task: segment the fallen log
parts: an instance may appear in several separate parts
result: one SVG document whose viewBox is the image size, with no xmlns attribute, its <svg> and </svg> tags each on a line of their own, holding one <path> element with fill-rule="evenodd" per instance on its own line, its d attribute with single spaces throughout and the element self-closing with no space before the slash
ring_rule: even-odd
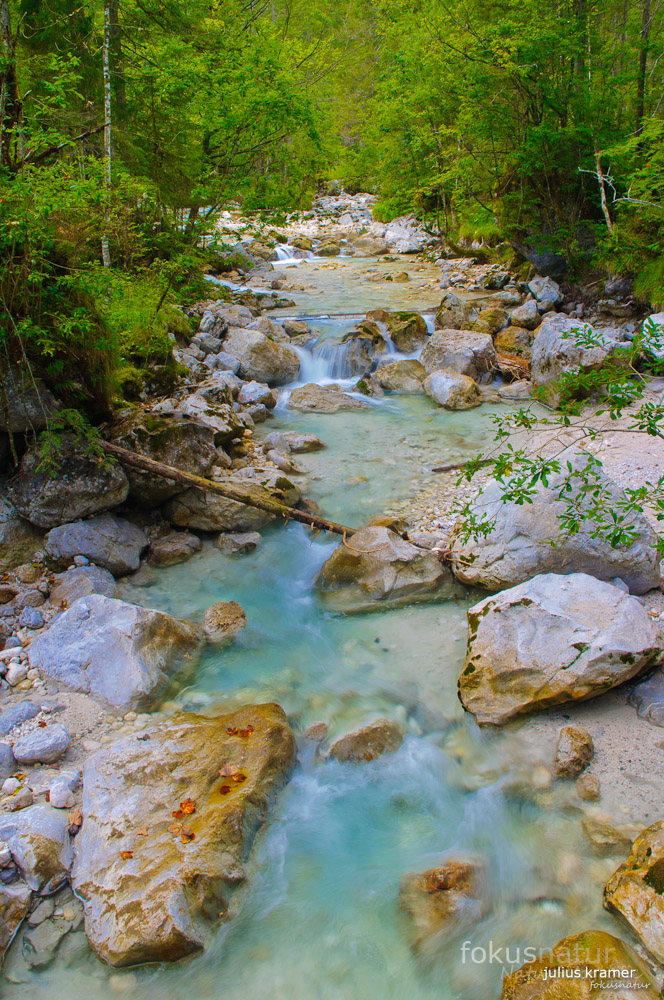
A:
<svg viewBox="0 0 664 1000">
<path fill-rule="evenodd" d="M 106 441 L 101 440 L 100 444 L 105 453 L 115 458 L 123 465 L 159 476 L 205 492 L 212 492 L 234 501 L 263 510 L 288 520 L 294 520 L 307 525 L 312 529 L 334 532 L 341 535 L 345 538 L 354 535 L 356 529 L 332 521 L 322 517 L 292 508 L 276 499 L 262 486 L 254 485 L 243 487 L 214 481 L 182 471 Z"/>
</svg>

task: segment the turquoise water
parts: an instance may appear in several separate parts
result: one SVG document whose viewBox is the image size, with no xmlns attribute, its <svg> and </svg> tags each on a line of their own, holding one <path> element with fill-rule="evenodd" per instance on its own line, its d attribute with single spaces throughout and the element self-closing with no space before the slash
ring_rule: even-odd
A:
<svg viewBox="0 0 664 1000">
<path fill-rule="evenodd" d="M 217 931 L 207 952 L 180 964 L 125 971 L 108 970 L 81 944 L 46 969 L 4 987 L 10 1000 L 124 995 L 142 1000 L 238 995 L 246 1000 L 485 1000 L 500 996 L 502 962 L 471 962 L 460 946 L 467 939 L 476 947 L 548 947 L 562 936 L 596 926 L 613 926 L 599 905 L 606 864 L 591 858 L 580 841 L 579 813 L 564 800 L 565 790 L 533 792 L 533 771 L 541 755 L 514 732 L 482 733 L 460 708 L 455 685 L 465 652 L 467 599 L 348 617 L 327 613 L 318 602 L 312 582 L 337 541 L 293 524 L 265 529 L 260 546 L 250 555 L 225 556 L 209 544 L 188 563 L 153 572 L 146 587 L 124 586 L 123 598 L 197 620 L 214 601 L 237 599 L 247 612 L 248 625 L 230 648 L 208 650 L 197 673 L 170 706 L 227 708 L 250 701 L 279 701 L 299 737 L 299 761 L 292 780 L 281 794 L 249 860 L 247 883 L 234 896 L 235 918 Z M 423 396 L 390 396 L 361 411 L 324 415 L 294 413 L 280 404 L 273 419 L 259 431 L 286 429 L 318 434 L 326 449 L 294 457 L 303 470 L 303 489 L 329 517 L 356 527 L 436 477 L 430 469 L 477 453 L 491 438 L 491 407 L 456 414 L 438 410 Z M 455 939 L 432 941 L 425 955 L 410 948 L 407 922 L 398 905 L 398 883 L 406 872 L 425 870 L 460 852 L 484 858 L 492 908 L 487 918 Z M 399 720 L 407 736 L 398 752 L 361 767 L 316 759 L 315 748 L 300 737 L 308 723 L 325 720 L 333 736 L 381 715 Z"/>
</svg>

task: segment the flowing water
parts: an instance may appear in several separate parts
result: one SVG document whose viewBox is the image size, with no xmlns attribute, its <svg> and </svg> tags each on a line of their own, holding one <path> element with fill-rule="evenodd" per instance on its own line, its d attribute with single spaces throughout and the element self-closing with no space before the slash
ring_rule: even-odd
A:
<svg viewBox="0 0 664 1000">
<path fill-rule="evenodd" d="M 152 572 L 146 587 L 124 586 L 123 598 L 197 620 L 214 601 L 237 599 L 246 611 L 249 624 L 230 648 L 208 650 L 190 686 L 176 694 L 177 706 L 230 708 L 251 701 L 277 701 L 284 707 L 300 739 L 298 766 L 290 783 L 282 792 L 249 860 L 247 884 L 233 896 L 234 919 L 219 929 L 206 953 L 175 965 L 111 971 L 90 954 L 81 933 L 68 936 L 66 950 L 51 967 L 2 985 L 9 1000 L 69 1000 L 73 995 L 95 1000 L 117 995 L 146 1000 L 238 996 L 246 1000 L 486 1000 L 499 997 L 503 966 L 523 963 L 523 948 L 546 948 L 565 935 L 612 923 L 601 911 L 601 884 L 608 873 L 606 861 L 591 858 L 581 842 L 579 815 L 560 792 L 536 788 L 538 753 L 516 733 L 481 733 L 456 700 L 456 681 L 465 652 L 466 612 L 473 595 L 461 600 L 348 617 L 326 613 L 312 588 L 317 571 L 337 541 L 292 524 L 267 528 L 260 546 L 250 555 L 226 556 L 208 544 L 188 563 Z M 425 396 L 386 396 L 364 410 L 325 415 L 296 413 L 284 407 L 287 389 L 273 419 L 260 430 L 288 429 L 318 434 L 326 450 L 295 457 L 305 472 L 305 490 L 332 519 L 357 526 L 436 477 L 431 468 L 475 454 L 491 436 L 491 407 L 451 414 L 435 408 Z M 409 946 L 407 921 L 398 908 L 399 879 L 407 872 L 425 870 L 458 853 L 484 857 L 492 908 L 486 919 L 456 937 L 434 940 L 418 955 Z M 398 752 L 360 766 L 316 759 L 314 746 L 300 738 L 307 724 L 324 719 L 332 737 L 380 715 L 400 720 L 407 736 Z M 320 337 L 337 337 L 354 325 L 353 316 L 312 321 Z M 321 359 L 310 358 L 308 377 L 330 378 Z M 332 296 L 348 310 L 350 294 Z"/>
</svg>

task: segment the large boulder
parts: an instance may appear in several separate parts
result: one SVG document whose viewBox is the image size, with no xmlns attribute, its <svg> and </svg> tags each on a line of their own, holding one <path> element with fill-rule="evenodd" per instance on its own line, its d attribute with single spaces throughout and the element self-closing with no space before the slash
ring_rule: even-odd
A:
<svg viewBox="0 0 664 1000">
<path fill-rule="evenodd" d="M 112 428 L 110 435 L 113 443 L 134 452 L 187 473 L 206 477 L 218 457 L 215 445 L 215 431 L 210 427 L 194 421 L 162 418 L 142 411 L 127 418 Z M 158 506 L 184 489 L 182 485 L 145 471 L 126 469 L 130 494 L 133 501 L 140 506 L 150 509 Z"/>
<path fill-rule="evenodd" d="M 435 329 L 462 329 L 470 323 L 474 310 L 471 304 L 463 301 L 453 291 L 447 291 L 444 295 L 435 317 Z"/>
<path fill-rule="evenodd" d="M 300 360 L 296 351 L 290 345 L 271 340 L 260 331 L 232 328 L 224 343 L 224 351 L 240 361 L 239 375 L 244 379 L 255 381 L 273 386 L 279 386 L 295 381 L 300 371 Z"/>
<path fill-rule="evenodd" d="M 594 372 L 602 369 L 610 359 L 627 346 L 617 339 L 618 331 L 614 331 L 616 338 L 610 336 L 608 331 L 591 330 L 591 346 L 584 344 L 584 323 L 561 314 L 557 314 L 546 318 L 537 330 L 532 350 L 531 375 L 534 388 L 539 390 L 550 405 L 559 406 L 562 396 L 559 384 L 561 377 L 569 373 Z"/>
<path fill-rule="evenodd" d="M 57 567 L 68 566 L 76 556 L 83 556 L 96 565 L 108 570 L 115 577 L 124 575 L 138 569 L 143 551 L 147 548 L 148 540 L 143 530 L 130 522 L 110 514 L 103 515 L 53 528 L 46 537 L 45 546 L 46 554 Z"/>
<path fill-rule="evenodd" d="M 22 372 L 15 367 L 11 367 L 7 370 L 0 371 L 0 379 L 3 385 L 3 391 L 0 395 L 0 430 L 18 434 L 38 431 L 46 427 L 49 418 L 57 412 L 60 406 L 49 390 L 39 378 L 34 378 L 30 372 Z"/>
<path fill-rule="evenodd" d="M 492 338 L 489 334 L 466 330 L 443 329 L 436 332 L 430 337 L 422 352 L 420 359 L 428 374 L 440 369 L 456 372 L 476 379 L 492 370 L 496 359 L 495 347 Z"/>
<path fill-rule="evenodd" d="M 339 545 L 322 567 L 317 582 L 317 587 L 328 607 L 348 613 L 377 610 L 388 607 L 396 607 L 416 602 L 448 599 L 453 593 L 453 580 L 450 571 L 442 564 L 434 553 L 417 547 L 386 527 L 371 526 L 359 530 Z"/>
<path fill-rule="evenodd" d="M 388 313 L 386 325 L 391 338 L 396 348 L 403 353 L 411 353 L 417 350 L 427 342 L 428 332 L 426 323 L 422 316 L 417 313 L 401 312 Z"/>
<path fill-rule="evenodd" d="M 563 302 L 564 297 L 559 285 L 550 277 L 537 276 L 529 282 L 528 289 L 536 299 L 538 308 L 540 312 L 545 313 L 554 309 Z"/>
<path fill-rule="evenodd" d="M 412 925 L 411 938 L 413 947 L 418 951 L 435 953 L 441 945 L 485 916 L 489 908 L 485 867 L 480 859 L 459 858 L 448 860 L 438 867 L 421 873 L 409 873 L 402 878 L 399 891 L 399 905 L 408 915 Z"/>
<path fill-rule="evenodd" d="M 13 859 L 30 888 L 44 895 L 49 895 L 66 882 L 73 855 L 67 814 L 46 804 L 37 804 L 10 814 L 0 814 L 0 841 L 5 842 L 11 853 Z"/>
<path fill-rule="evenodd" d="M 529 358 L 532 354 L 533 335 L 528 329 L 517 326 L 508 326 L 497 334 L 494 341 L 496 351 L 500 353 L 514 354 Z"/>
<path fill-rule="evenodd" d="M 127 709 L 145 705 L 165 688 L 175 673 L 190 665 L 202 642 L 201 630 L 191 623 L 158 611 L 141 607 L 97 594 L 79 599 L 27 648 L 30 666 L 76 690 L 102 699 L 115 707 Z"/>
<path fill-rule="evenodd" d="M 319 385 L 315 383 L 309 383 L 303 386 L 295 388 L 291 393 L 287 403 L 288 408 L 311 412 L 333 413 L 345 409 L 357 409 L 366 407 L 366 403 L 344 392 L 340 386 L 334 384 L 328 385 Z"/>
<path fill-rule="evenodd" d="M 471 513 L 479 518 L 486 516 L 493 525 L 486 536 L 464 541 L 457 528 L 453 533 L 451 543 L 453 572 L 463 583 L 493 591 L 513 586 L 539 574 L 558 571 L 587 573 L 601 580 L 622 579 L 633 593 L 641 594 L 660 585 L 660 578 L 657 534 L 644 516 L 634 516 L 633 523 L 639 536 L 633 543 L 613 546 L 605 539 L 593 536 L 594 522 L 582 520 L 577 534 L 563 534 L 560 522 L 570 500 L 577 500 L 582 510 L 592 504 L 577 498 L 574 492 L 564 499 L 559 499 L 563 473 L 549 477 L 548 486 L 539 485 L 530 503 L 519 504 L 503 499 L 504 485 L 491 479 L 471 504 Z M 602 474 L 599 481 L 610 486 L 609 493 L 617 502 L 623 498 L 622 491 Z"/>
<path fill-rule="evenodd" d="M 275 515 L 259 508 L 213 493 L 190 489 L 169 501 L 163 509 L 164 517 L 176 526 L 205 531 L 241 532 L 258 530 L 273 520 Z M 290 508 L 300 500 L 301 493 L 297 486 L 274 468 L 270 470 L 260 471 L 255 476 L 249 475 L 255 470 L 249 469 L 235 471 L 219 482 L 230 487 L 241 487 L 250 496 L 260 500 L 275 500 Z"/>
<path fill-rule="evenodd" d="M 109 745 L 89 760 L 84 771 L 83 826 L 77 838 L 72 884 L 84 902 L 86 934 L 91 945 L 101 959 L 114 966 L 177 960 L 202 949 L 228 909 L 227 890 L 245 878 L 244 862 L 256 832 L 265 820 L 270 802 L 288 777 L 295 755 L 295 742 L 282 709 L 275 705 L 248 706 L 226 716 L 180 715 Z"/>
<path fill-rule="evenodd" d="M 423 383 L 426 377 L 426 370 L 418 360 L 401 360 L 380 367 L 374 372 L 373 377 L 384 390 L 405 393 L 423 392 Z"/>
<path fill-rule="evenodd" d="M 588 1000 L 592 997 L 606 993 L 616 1000 L 633 1000 L 636 995 L 642 1000 L 657 1000 L 660 995 L 656 981 L 644 962 L 627 943 L 603 931 L 592 930 L 561 940 L 553 949 L 504 977 L 501 1000 Z"/>
<path fill-rule="evenodd" d="M 592 698 L 630 679 L 664 660 L 664 635 L 638 599 L 615 587 L 580 572 L 567 576 L 546 574 L 485 599 L 468 611 L 469 631 L 467 655 L 459 681 L 459 697 L 465 709 L 473 714 L 479 724 L 501 725 L 518 716 L 569 702 Z"/>
<path fill-rule="evenodd" d="M 630 855 L 620 866 L 607 883 L 604 890 L 604 902 L 608 909 L 621 915 L 640 939 L 648 950 L 660 963 L 664 963 L 664 821 L 659 821 L 642 832 L 633 843 Z"/>
<path fill-rule="evenodd" d="M 121 466 L 85 453 L 71 437 L 65 437 L 62 447 L 53 459 L 53 465 L 48 469 L 42 467 L 43 459 L 38 448 L 32 448 L 23 456 L 17 475 L 7 487 L 8 497 L 20 515 L 35 526 L 46 529 L 107 510 L 122 503 L 128 495 L 129 483 Z"/>
<path fill-rule="evenodd" d="M 41 533 L 21 517 L 6 497 L 0 491 L 0 572 L 30 561 L 41 544 Z"/>
<path fill-rule="evenodd" d="M 427 377 L 423 384 L 424 391 L 439 406 L 449 410 L 464 410 L 476 407 L 481 404 L 481 395 L 476 382 L 472 378 L 452 371 L 436 370 Z"/>
</svg>

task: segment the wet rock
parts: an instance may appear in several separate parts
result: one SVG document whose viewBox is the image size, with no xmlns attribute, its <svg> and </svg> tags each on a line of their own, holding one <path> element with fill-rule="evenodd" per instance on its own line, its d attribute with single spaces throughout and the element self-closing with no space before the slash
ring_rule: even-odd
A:
<svg viewBox="0 0 664 1000">
<path fill-rule="evenodd" d="M 244 532 L 260 529 L 274 519 L 273 514 L 240 502 L 228 499 L 216 493 L 205 493 L 192 489 L 172 499 L 163 509 L 164 515 L 173 525 L 204 531 Z M 300 489 L 281 473 L 271 469 L 259 470 L 255 475 L 253 470 L 248 468 L 234 471 L 218 482 L 232 486 L 240 486 L 258 499 L 274 499 L 287 506 L 294 506 L 301 497 Z"/>
<path fill-rule="evenodd" d="M 266 451 L 273 449 L 295 453 L 306 453 L 316 451 L 325 447 L 324 443 L 315 435 L 292 432 L 270 432 L 265 438 L 263 442 L 263 446 Z"/>
<path fill-rule="evenodd" d="M 290 345 L 280 343 L 270 339 L 259 331 L 232 328 L 223 345 L 226 352 L 240 361 L 239 374 L 243 379 L 252 380 L 272 386 L 284 385 L 296 380 L 300 369 L 300 361 L 296 352 Z"/>
<path fill-rule="evenodd" d="M 426 377 L 426 370 L 420 362 L 415 360 L 401 360 L 378 368 L 373 376 L 383 390 L 405 393 L 423 392 L 423 383 Z"/>
<path fill-rule="evenodd" d="M 0 491 L 0 572 L 7 570 L 26 560 L 30 559 L 41 545 L 42 534 L 26 521 L 20 517 L 16 509 L 8 500 L 2 491 Z"/>
<path fill-rule="evenodd" d="M 480 405 L 482 401 L 477 383 L 470 377 L 451 371 L 436 370 L 426 378 L 423 384 L 424 391 L 438 406 L 450 410 L 466 410 Z"/>
<path fill-rule="evenodd" d="M 186 561 L 202 548 L 201 538 L 195 535 L 187 532 L 172 532 L 158 538 L 151 543 L 149 561 L 152 566 L 163 567 L 178 564 Z"/>
<path fill-rule="evenodd" d="M 582 800 L 592 802 L 600 801 L 601 795 L 600 782 L 596 775 L 586 772 L 576 781 L 576 789 L 577 793 Z"/>
<path fill-rule="evenodd" d="M 109 435 L 114 444 L 187 473 L 205 477 L 209 473 L 217 458 L 215 443 L 215 429 L 192 420 L 160 417 L 144 411 L 139 411 L 115 425 Z M 183 485 L 145 471 L 127 469 L 131 499 L 142 508 L 153 509 L 183 490 Z"/>
<path fill-rule="evenodd" d="M 436 555 L 413 545 L 388 528 L 375 526 L 361 529 L 339 546 L 322 567 L 316 583 L 326 605 L 335 610 L 351 613 L 405 605 L 422 601 L 443 600 L 451 597 L 454 588 L 451 573 L 439 560 Z"/>
<path fill-rule="evenodd" d="M 240 390 L 238 397 L 238 402 L 242 405 L 250 406 L 256 404 L 261 404 L 270 410 L 274 409 L 278 401 L 278 394 L 266 384 L 253 381 L 244 384 Z"/>
<path fill-rule="evenodd" d="M 587 1000 L 594 995 L 608 993 L 616 1000 L 634 1000 L 635 995 L 644 1000 L 658 1000 L 659 990 L 653 977 L 644 962 L 629 945 L 617 938 L 602 931 L 592 930 L 561 940 L 553 949 L 504 978 L 501 1000 Z"/>
<path fill-rule="evenodd" d="M 492 370 L 496 359 L 495 350 L 492 337 L 488 334 L 465 330 L 440 329 L 430 337 L 421 354 L 421 362 L 428 374 L 440 369 L 465 375 L 476 379 Z"/>
<path fill-rule="evenodd" d="M 49 898 L 42 900 L 30 914 L 27 922 L 30 927 L 35 927 L 53 916 L 55 905 L 53 898 Z"/>
<path fill-rule="evenodd" d="M 69 923 L 57 918 L 43 922 L 34 928 L 27 931 L 23 936 L 23 956 L 28 966 L 35 969 L 44 969 L 54 960 L 58 947 L 70 928 Z"/>
<path fill-rule="evenodd" d="M 594 744 L 592 738 L 588 732 L 580 727 L 574 726 L 567 726 L 560 730 L 554 757 L 554 772 L 556 777 L 566 779 L 576 779 L 588 766 L 594 757 Z"/>
<path fill-rule="evenodd" d="M 383 754 L 396 752 L 402 744 L 403 736 L 398 724 L 389 720 L 381 719 L 345 735 L 336 740 L 330 748 L 330 756 L 341 762 L 364 763 L 373 761 Z"/>
<path fill-rule="evenodd" d="M 510 326 L 498 332 L 494 342 L 496 351 L 501 353 L 516 354 L 525 357 L 530 357 L 532 353 L 533 335 L 526 329 L 516 326 Z"/>
<path fill-rule="evenodd" d="M 604 890 L 604 901 L 606 908 L 621 915 L 640 939 L 648 950 L 660 963 L 664 962 L 664 821 L 659 821 L 642 832 L 634 842 L 629 856 L 608 881 Z"/>
<path fill-rule="evenodd" d="M 632 593 L 642 594 L 659 585 L 660 579 L 657 535 L 645 517 L 636 514 L 632 523 L 640 535 L 633 543 L 614 546 L 601 537 L 592 537 L 594 522 L 582 520 L 577 534 L 563 535 L 560 522 L 569 501 L 576 500 L 582 511 L 592 503 L 576 497 L 573 491 L 562 500 L 558 499 L 564 477 L 562 473 L 549 477 L 548 486 L 538 486 L 531 503 L 520 505 L 503 501 L 503 487 L 495 480 L 490 480 L 471 504 L 472 511 L 493 521 L 493 527 L 486 537 L 461 541 L 456 528 L 452 536 L 452 564 L 455 575 L 464 583 L 493 591 L 513 586 L 541 573 L 554 572 L 563 566 L 568 573 L 582 572 L 608 582 L 618 576 L 626 583 Z M 598 482 L 607 488 L 617 508 L 624 497 L 622 491 L 601 472 Z M 570 456 L 573 467 L 585 467 L 585 460 Z M 556 540 L 555 548 L 550 542 Z"/>
<path fill-rule="evenodd" d="M 234 601 L 229 602 L 219 602 L 213 605 L 205 611 L 202 623 L 203 631 L 208 642 L 214 645 L 226 644 L 232 640 L 236 634 L 246 626 L 247 622 L 246 614 L 240 605 Z"/>
<path fill-rule="evenodd" d="M 427 342 L 428 334 L 426 323 L 422 316 L 416 313 L 402 312 L 388 313 L 386 324 L 391 338 L 396 348 L 403 353 L 411 353 L 417 350 Z"/>
<path fill-rule="evenodd" d="M 83 555 L 93 563 L 107 570 L 116 577 L 136 571 L 140 564 L 141 555 L 148 545 L 148 540 L 142 529 L 130 522 L 110 514 L 105 514 L 85 521 L 80 521 L 54 528 L 46 535 L 45 550 L 47 555 L 57 566 L 69 565 L 77 555 Z"/>
<path fill-rule="evenodd" d="M 99 566 L 80 566 L 68 570 L 56 576 L 55 582 L 51 589 L 50 596 L 51 603 L 55 606 L 62 604 L 70 605 L 80 598 L 95 594 L 101 594 L 108 597 L 115 597 L 117 592 L 115 580 L 111 573 Z"/>
<path fill-rule="evenodd" d="M 436 329 L 450 330 L 454 329 L 458 330 L 466 328 L 470 321 L 473 314 L 473 307 L 469 303 L 463 302 L 453 291 L 447 291 L 444 295 L 435 317 L 435 325 Z"/>
<path fill-rule="evenodd" d="M 164 613 L 97 595 L 92 595 L 77 601 L 51 624 L 49 628 L 30 645 L 28 652 L 30 666 L 74 689 L 103 699 L 117 707 L 129 708 L 144 704 L 157 695 L 184 665 L 183 659 L 190 663 L 201 642 L 200 630 L 192 624 Z"/>
<path fill-rule="evenodd" d="M 327 723 L 320 721 L 312 723 L 308 726 L 306 728 L 303 734 L 304 738 L 309 741 L 319 743 L 326 739 L 328 732 L 328 728 Z"/>
<path fill-rule="evenodd" d="M 494 335 L 508 325 L 508 315 L 504 309 L 497 307 L 489 307 L 481 310 L 476 318 L 470 325 L 470 329 L 489 334 Z"/>
<path fill-rule="evenodd" d="M 661 669 L 654 672 L 651 677 L 635 686 L 628 699 L 629 703 L 635 707 L 638 715 L 654 725 L 664 726 L 664 673 Z"/>
<path fill-rule="evenodd" d="M 568 702 L 597 696 L 664 659 L 664 636 L 640 602 L 619 589 L 584 574 L 561 575 L 545 574 L 480 602 L 468 611 L 469 631 L 467 655 L 459 681 L 459 697 L 466 710 L 474 714 L 479 724 L 501 725 L 518 716 Z"/>
<path fill-rule="evenodd" d="M 30 449 L 22 458 L 17 476 L 7 487 L 7 495 L 19 514 L 36 527 L 47 529 L 116 507 L 126 499 L 129 489 L 128 479 L 120 465 L 101 461 L 93 455 L 86 455 L 72 437 L 64 436 L 62 449 L 53 459 L 54 467 L 49 470 L 39 468 L 43 458 L 37 448 Z"/>
<path fill-rule="evenodd" d="M 35 730 L 15 741 L 13 748 L 14 757 L 19 764 L 31 766 L 37 763 L 53 763 L 61 758 L 65 754 L 70 743 L 70 738 L 67 728 L 61 724 L 52 724 Z"/>
<path fill-rule="evenodd" d="M 28 701 L 24 701 L 16 704 L 12 704 L 0 714 L 0 735 L 6 735 L 16 726 L 36 716 L 40 711 L 40 705 L 36 703 Z"/>
<path fill-rule="evenodd" d="M 8 743 L 0 742 L 0 782 L 4 782 L 8 778 L 17 770 L 15 761 L 11 747 Z"/>
<path fill-rule="evenodd" d="M 23 810 L 17 815 L 0 814 L 0 840 L 6 843 L 25 880 L 32 889 L 44 895 L 49 895 L 67 881 L 73 855 L 67 815 L 44 804 L 37 804 Z"/>
<path fill-rule="evenodd" d="M 343 392 L 340 386 L 332 384 L 323 386 L 314 383 L 310 383 L 296 388 L 292 391 L 287 403 L 288 408 L 312 412 L 333 413 L 343 409 L 355 409 L 364 408 L 367 404 Z"/>
<path fill-rule="evenodd" d="M 217 536 L 213 542 L 214 546 L 226 555 L 239 554 L 245 554 L 254 551 L 257 546 L 260 542 L 262 536 L 257 532 L 244 532 L 242 533 L 222 533 Z"/>
<path fill-rule="evenodd" d="M 19 883 L 11 885 L 0 885 L 0 962 L 13 939 L 18 929 L 28 913 L 32 896 L 32 891 L 29 886 Z"/>
<path fill-rule="evenodd" d="M 545 313 L 550 311 L 563 302 L 563 295 L 559 285 L 551 277 L 544 277 L 538 276 L 528 283 L 528 288 L 537 301 L 538 308 L 540 312 Z"/>
<path fill-rule="evenodd" d="M 399 894 L 399 905 L 408 915 L 412 924 L 412 945 L 416 950 L 434 953 L 442 943 L 446 943 L 456 935 L 479 921 L 488 911 L 486 876 L 483 863 L 478 859 L 450 859 L 439 867 L 420 873 L 410 873 L 401 879 Z"/>
<path fill-rule="evenodd" d="M 630 828 L 620 827 L 615 824 L 610 817 L 587 816 L 582 819 L 582 830 L 598 855 L 607 856 L 621 852 L 630 851 L 636 831 Z"/>
<path fill-rule="evenodd" d="M 84 773 L 83 826 L 76 840 L 73 886 L 84 902 L 86 930 L 91 946 L 103 960 L 116 967 L 154 961 L 173 961 L 204 948 L 217 921 L 227 912 L 226 888 L 245 878 L 243 865 L 255 833 L 265 820 L 269 803 L 288 776 L 294 760 L 295 743 L 284 712 L 276 705 L 247 706 L 232 714 L 210 718 L 193 715 L 176 715 L 166 722 L 106 747 L 89 760 Z M 194 835 L 178 831 L 171 815 L 186 798 L 195 803 L 195 810 L 176 822 Z M 245 782 L 232 781 L 235 767 Z M 226 780 L 218 772 L 225 767 L 232 773 Z M 148 829 L 147 837 L 136 835 L 140 829 Z"/>
<path fill-rule="evenodd" d="M 513 326 L 529 330 L 533 330 L 540 324 L 540 316 L 535 299 L 530 299 L 511 311 L 510 316 L 510 321 Z"/>
<path fill-rule="evenodd" d="M 289 337 L 310 336 L 312 333 L 310 326 L 305 322 L 300 320 L 284 319 L 283 324 L 286 333 Z"/>
<path fill-rule="evenodd" d="M 627 345 L 611 337 L 605 331 L 593 330 L 593 339 L 598 338 L 597 346 L 583 346 L 578 337 L 585 331 L 583 322 L 558 314 L 545 319 L 537 331 L 532 351 L 531 375 L 534 388 L 540 390 L 548 403 L 553 406 L 558 406 L 562 398 L 558 383 L 565 373 L 594 372 L 602 369 L 610 358 L 614 358 Z"/>
</svg>

